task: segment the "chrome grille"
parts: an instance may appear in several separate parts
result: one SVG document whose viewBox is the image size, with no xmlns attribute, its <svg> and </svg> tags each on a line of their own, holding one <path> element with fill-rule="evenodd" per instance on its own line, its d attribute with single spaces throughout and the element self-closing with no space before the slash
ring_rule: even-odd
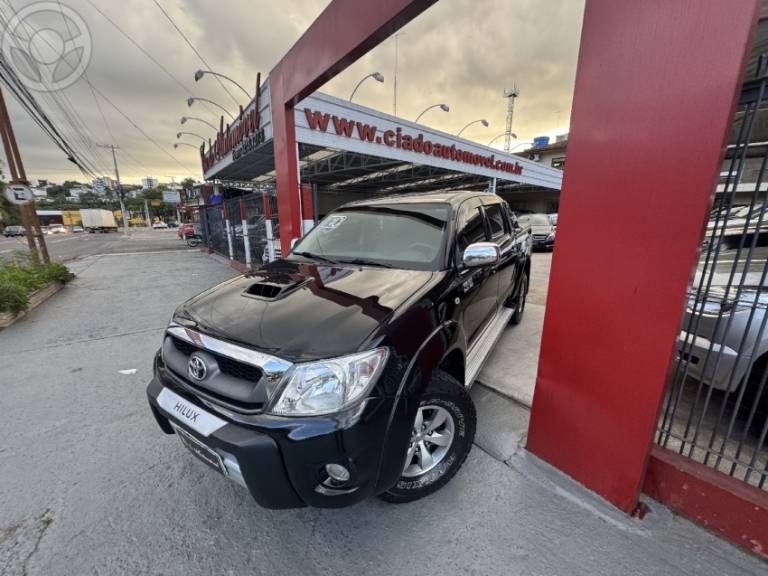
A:
<svg viewBox="0 0 768 576">
<path fill-rule="evenodd" d="M 214 356 L 221 372 L 241 379 L 255 382 L 259 380 L 263 375 L 260 369 L 254 366 L 242 363 L 222 355 L 216 354 L 208 350 L 196 346 L 188 342 L 172 336 L 172 340 L 176 349 L 188 356 L 199 350 L 204 351 Z"/>
</svg>

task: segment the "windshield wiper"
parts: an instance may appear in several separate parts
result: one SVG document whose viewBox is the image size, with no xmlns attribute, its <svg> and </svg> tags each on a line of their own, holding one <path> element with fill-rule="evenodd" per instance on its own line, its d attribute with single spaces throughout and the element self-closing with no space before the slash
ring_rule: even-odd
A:
<svg viewBox="0 0 768 576">
<path fill-rule="evenodd" d="M 393 268 L 393 266 L 389 264 L 383 263 L 379 261 L 371 260 L 360 258 L 353 259 L 347 259 L 337 261 L 343 264 L 368 265 L 386 268 Z"/>
<path fill-rule="evenodd" d="M 295 251 L 291 253 L 306 258 L 320 261 L 335 265 L 337 264 L 337 262 L 329 258 L 320 255 L 305 251 L 299 251 L 297 252 Z"/>
</svg>

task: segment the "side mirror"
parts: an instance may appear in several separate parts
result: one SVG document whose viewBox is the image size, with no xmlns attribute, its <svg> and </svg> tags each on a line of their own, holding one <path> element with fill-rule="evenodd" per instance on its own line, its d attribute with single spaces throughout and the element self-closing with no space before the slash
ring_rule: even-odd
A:
<svg viewBox="0 0 768 576">
<path fill-rule="evenodd" d="M 490 242 L 478 242 L 470 245 L 466 248 L 462 256 L 463 265 L 468 268 L 480 267 L 484 266 L 497 264 L 500 260 L 500 252 L 497 244 Z"/>
</svg>

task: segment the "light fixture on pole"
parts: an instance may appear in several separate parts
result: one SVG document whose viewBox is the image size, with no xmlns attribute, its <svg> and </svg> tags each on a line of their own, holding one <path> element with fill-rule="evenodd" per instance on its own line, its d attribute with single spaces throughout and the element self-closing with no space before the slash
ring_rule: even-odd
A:
<svg viewBox="0 0 768 576">
<path fill-rule="evenodd" d="M 222 110 L 234 121 L 234 116 L 225 108 L 219 104 L 211 100 L 205 98 L 195 97 L 189 97 L 187 100 L 188 107 L 191 107 L 195 101 L 206 102 L 215 106 Z"/>
<path fill-rule="evenodd" d="M 188 135 L 193 136 L 199 138 L 205 142 L 207 142 L 206 138 L 196 133 L 185 131 L 181 131 L 176 134 L 177 139 L 179 139 L 184 135 Z"/>
<path fill-rule="evenodd" d="M 494 142 L 500 138 L 507 135 L 507 131 L 501 133 L 496 136 L 490 141 L 489 141 L 487 145 L 489 146 Z M 514 133 L 510 133 L 511 138 L 512 138 L 516 140 L 518 136 Z"/>
<path fill-rule="evenodd" d="M 173 147 L 176 149 L 180 146 L 187 146 L 199 151 L 200 147 L 184 142 L 177 142 L 179 143 L 174 143 Z"/>
<path fill-rule="evenodd" d="M 211 128 L 216 131 L 218 131 L 218 128 L 217 128 L 211 123 L 201 118 L 195 117 L 182 116 L 180 120 L 180 124 L 184 125 L 187 121 L 192 120 L 194 120 L 205 124 Z"/>
<path fill-rule="evenodd" d="M 458 136 L 467 128 L 473 124 L 477 123 L 481 123 L 484 127 L 488 127 L 489 126 L 489 122 L 485 119 L 479 119 L 472 121 L 465 125 L 462 129 L 457 132 L 456 136 Z"/>
<path fill-rule="evenodd" d="M 444 103 L 436 104 L 429 106 L 422 111 L 416 118 L 413 122 L 418 122 L 419 119 L 428 111 L 434 108 L 439 108 L 445 112 L 449 112 L 450 110 L 449 106 Z"/>
<path fill-rule="evenodd" d="M 532 141 L 523 141 L 511 147 L 510 152 L 514 151 L 517 148 L 521 146 L 527 145 L 531 145 L 532 143 Z"/>
<path fill-rule="evenodd" d="M 380 83 L 384 83 L 384 76 L 378 72 L 374 72 L 363 77 L 357 84 L 353 90 L 350 96 L 349 101 L 351 102 L 356 92 L 362 83 L 369 78 L 372 78 Z"/>
<path fill-rule="evenodd" d="M 204 70 L 200 69 L 195 72 L 194 78 L 196 82 L 200 80 L 203 76 L 207 74 L 221 78 L 223 78 L 227 80 L 239 88 L 247 96 L 249 103 L 252 99 L 252 96 L 248 92 L 243 86 L 231 78 L 223 74 L 210 70 Z"/>
</svg>

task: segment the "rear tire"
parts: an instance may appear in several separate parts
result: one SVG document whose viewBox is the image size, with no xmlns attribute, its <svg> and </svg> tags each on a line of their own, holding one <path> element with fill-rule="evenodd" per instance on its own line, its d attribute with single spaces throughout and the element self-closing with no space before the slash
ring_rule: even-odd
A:
<svg viewBox="0 0 768 576">
<path fill-rule="evenodd" d="M 422 498 L 438 490 L 453 478 L 465 461 L 471 448 L 476 428 L 476 412 L 473 402 L 466 389 L 445 372 L 436 370 L 420 403 L 412 433 L 413 442 L 409 446 L 402 474 L 396 485 L 379 496 L 385 501 L 392 503 L 406 503 Z M 427 450 L 427 455 L 422 454 L 422 450 Z"/>
<path fill-rule="evenodd" d="M 524 272 L 522 278 L 521 277 L 520 293 L 515 304 L 514 311 L 510 319 L 510 324 L 515 325 L 519 324 L 521 322 L 525 308 L 529 284 L 528 275 Z"/>
</svg>

